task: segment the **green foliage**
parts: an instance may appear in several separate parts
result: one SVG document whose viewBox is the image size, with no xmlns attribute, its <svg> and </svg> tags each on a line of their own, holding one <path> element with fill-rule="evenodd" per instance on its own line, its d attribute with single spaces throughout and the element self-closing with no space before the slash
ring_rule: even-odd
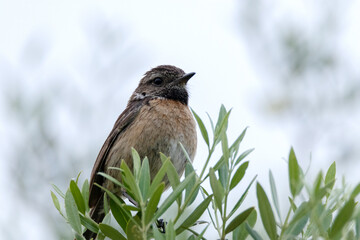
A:
<svg viewBox="0 0 360 240">
<path fill-rule="evenodd" d="M 289 173 L 290 189 L 293 197 L 297 196 L 300 192 L 303 186 L 302 176 L 302 172 L 300 167 L 299 167 L 297 159 L 294 151 L 293 148 L 291 148 L 289 156 L 289 161 L 288 166 L 289 164 Z"/>
<path fill-rule="evenodd" d="M 53 184 L 55 193 L 51 191 L 51 197 L 56 209 L 72 228 L 76 239 L 84 239 L 81 234 L 88 229 L 99 234 L 97 239 L 148 239 L 165 240 L 174 239 L 185 231 L 189 234 L 188 240 L 202 239 L 209 226 L 216 230 L 218 236 L 211 239 L 224 239 L 243 240 L 251 238 L 257 240 L 263 239 L 259 230 L 254 227 L 259 216 L 268 239 L 274 240 L 301 239 L 360 239 L 360 211 L 355 199 L 360 193 L 360 183 L 350 192 L 346 186 L 335 188 L 336 176 L 336 163 L 331 164 L 325 175 L 320 171 L 313 182 L 309 182 L 300 165 L 292 147 L 288 159 L 289 185 L 290 189 L 289 206 L 286 216 L 281 216 L 280 202 L 274 177 L 269 170 L 269 179 L 271 198 L 269 198 L 261 184 L 256 183 L 256 194 L 258 205 L 258 211 L 253 207 L 239 210 L 257 176 L 253 177 L 249 184 L 240 187 L 245 190 L 239 193 L 239 186 L 246 173 L 249 161 L 242 162 L 254 149 L 250 149 L 240 152 L 240 145 L 246 133 L 246 128 L 231 145 L 227 137 L 228 120 L 231 111 L 227 111 L 222 105 L 216 124 L 210 118 L 211 132 L 207 130 L 201 118 L 193 111 L 195 117 L 208 150 L 208 155 L 200 172 L 195 172 L 188 155 L 181 143 L 179 143 L 187 159 L 184 177 L 181 181 L 170 158 L 160 153 L 162 166 L 152 181 L 150 181 L 150 166 L 147 158 L 142 159 L 136 151 L 132 148 L 133 166 L 131 170 L 123 160 L 119 168 L 111 168 L 121 173 L 121 182 L 105 173 L 98 173 L 122 188 L 138 204 L 134 205 L 127 203 L 120 197 L 101 186 L 106 194 L 104 207 L 107 214 L 102 223 L 96 223 L 89 216 L 89 184 L 87 179 L 80 188 L 78 178 L 71 180 L 65 194 Z M 212 166 L 208 166 L 218 145 L 221 150 L 221 158 Z M 166 198 L 162 198 L 165 187 L 163 180 L 167 176 L 172 190 Z M 165 212 L 173 205 L 177 205 L 176 213 L 170 216 Z M 211 222 L 200 220 L 206 210 Z M 198 233 L 192 226 L 204 224 L 202 230 Z M 165 219 L 165 226 L 159 227 L 157 223 L 160 218 Z M 237 199 L 232 207 L 228 201 L 230 197 Z M 110 215 L 115 219 L 115 224 L 110 225 Z M 203 183 L 209 181 L 210 188 L 206 189 Z M 58 197 L 64 200 L 65 212 Z M 190 207 L 192 211 L 186 211 Z"/>
<path fill-rule="evenodd" d="M 89 182 L 85 180 L 81 189 L 78 185 L 78 179 L 70 181 L 69 188 L 64 195 L 60 189 L 54 186 L 55 191 L 64 201 L 66 214 L 63 213 L 57 196 L 51 191 L 51 196 L 56 208 L 72 228 L 76 239 L 84 239 L 81 234 L 88 229 L 99 234 L 97 240 L 106 238 L 113 239 L 174 239 L 186 230 L 190 233 L 189 239 L 204 239 L 203 235 L 211 223 L 199 220 L 206 210 L 210 216 L 211 222 L 217 231 L 220 239 L 224 239 L 228 235 L 234 232 L 233 236 L 248 236 L 245 223 L 253 227 L 256 221 L 256 212 L 253 206 L 241 212 L 239 210 L 250 188 L 256 177 L 252 180 L 234 206 L 229 206 L 228 199 L 231 191 L 237 187 L 245 175 L 249 162 L 240 163 L 253 149 L 247 150 L 239 154 L 240 144 L 246 134 L 246 128 L 230 147 L 226 134 L 230 112 L 222 106 L 215 126 L 210 118 L 212 134 L 212 140 L 200 117 L 193 111 L 196 120 L 208 149 L 209 154 L 200 173 L 195 172 L 188 155 L 181 143 L 179 143 L 187 159 L 185 170 L 185 176 L 182 182 L 170 158 L 161 153 L 160 155 L 163 165 L 151 182 L 148 158 L 141 159 L 136 150 L 132 148 L 133 168 L 131 170 L 123 160 L 119 168 L 111 168 L 118 171 L 121 175 L 121 182 L 106 173 L 99 174 L 125 190 L 137 204 L 135 206 L 128 204 L 121 198 L 102 186 L 97 185 L 105 191 L 104 205 L 116 221 L 117 225 L 109 225 L 109 215 L 108 213 L 102 223 L 96 223 L 89 216 L 88 200 L 89 196 Z M 218 145 L 221 145 L 222 155 L 221 159 L 217 161 L 213 167 L 209 167 L 209 163 L 215 150 Z M 173 191 L 163 200 L 162 196 L 165 186 L 163 180 L 166 174 Z M 166 218 L 165 233 L 161 232 L 156 223 L 159 218 Z M 163 215 L 173 204 L 177 204 L 177 213 L 173 216 Z M 201 232 L 196 232 L 192 227 L 199 224 L 205 224 Z M 205 190 L 202 186 L 205 181 L 209 181 L 212 189 Z M 192 210 L 189 215 L 185 213 L 190 206 Z M 210 204 L 214 208 L 209 208 Z"/>
<path fill-rule="evenodd" d="M 276 227 L 275 218 L 269 201 L 267 197 L 265 192 L 259 183 L 257 185 L 257 195 L 258 203 L 261 219 L 265 228 L 266 231 L 271 240 L 275 239 L 277 238 Z"/>
<path fill-rule="evenodd" d="M 271 192 L 275 211 L 272 207 L 264 190 L 259 183 L 257 186 L 257 194 L 259 211 L 262 222 L 267 234 L 268 238 L 275 239 L 360 239 L 359 224 L 360 211 L 354 199 L 360 192 L 359 184 L 353 191 L 348 191 L 347 187 L 343 186 L 338 189 L 334 189 L 336 178 L 336 167 L 335 162 L 329 167 L 324 178 L 322 172 L 320 171 L 313 183 L 307 181 L 299 164 L 293 148 L 291 148 L 289 156 L 289 182 L 291 197 L 289 197 L 290 206 L 284 222 L 281 221 L 279 203 L 274 179 L 271 170 L 269 174 Z M 248 227 L 247 229 L 253 239 L 262 239 L 255 229 Z M 277 211 L 277 220 L 273 213 Z"/>
</svg>

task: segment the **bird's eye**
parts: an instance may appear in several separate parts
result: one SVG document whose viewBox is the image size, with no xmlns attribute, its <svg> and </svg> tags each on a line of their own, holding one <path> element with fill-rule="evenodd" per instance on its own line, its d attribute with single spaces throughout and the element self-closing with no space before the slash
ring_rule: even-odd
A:
<svg viewBox="0 0 360 240">
<path fill-rule="evenodd" d="M 156 77 L 153 81 L 154 84 L 159 86 L 159 84 L 160 86 L 163 82 L 162 78 L 158 77 Z"/>
</svg>

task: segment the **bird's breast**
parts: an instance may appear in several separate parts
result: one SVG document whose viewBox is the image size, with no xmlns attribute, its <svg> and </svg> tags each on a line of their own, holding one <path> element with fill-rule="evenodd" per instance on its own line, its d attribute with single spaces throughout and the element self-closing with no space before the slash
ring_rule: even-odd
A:
<svg viewBox="0 0 360 240">
<path fill-rule="evenodd" d="M 110 153 L 110 162 L 106 165 L 110 166 L 119 165 L 121 159 L 125 159 L 129 166 L 132 168 L 131 147 L 134 147 L 142 158 L 147 156 L 149 160 L 151 178 L 153 178 L 162 165 L 160 158 L 159 151 L 170 157 L 172 162 L 180 175 L 183 173 L 186 163 L 186 159 L 179 144 L 180 141 L 187 151 L 191 159 L 194 159 L 197 144 L 196 133 L 196 126 L 192 114 L 187 106 L 177 101 L 166 99 L 155 99 L 150 101 L 141 108 L 137 116 L 124 132 L 117 140 L 114 147 Z"/>
</svg>

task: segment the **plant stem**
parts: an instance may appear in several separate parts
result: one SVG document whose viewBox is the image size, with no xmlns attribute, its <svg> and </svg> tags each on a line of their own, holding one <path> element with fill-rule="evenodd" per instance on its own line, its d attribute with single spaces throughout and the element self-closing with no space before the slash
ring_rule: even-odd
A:
<svg viewBox="0 0 360 240">
<path fill-rule="evenodd" d="M 289 216 L 290 218 L 291 209 L 292 209 L 290 205 L 289 210 L 287 214 L 286 218 L 282 227 L 280 228 L 283 230 L 285 230 L 288 224 Z M 282 239 L 284 231 L 281 231 L 281 233 L 279 239 Z"/>
<path fill-rule="evenodd" d="M 141 216 L 142 228 L 142 239 L 147 239 L 147 234 L 148 226 L 146 225 L 145 218 L 145 204 L 141 199 L 140 205 L 142 217 Z"/>
<path fill-rule="evenodd" d="M 232 160 L 230 165 L 232 166 L 230 167 L 228 167 L 228 172 L 226 185 L 225 187 L 224 206 L 222 220 L 223 221 L 222 226 L 222 232 L 221 239 L 225 239 L 226 234 L 225 233 L 226 222 L 228 219 L 226 215 L 227 209 L 227 205 L 228 197 L 230 190 L 230 179 L 233 169 L 233 160 Z"/>
<path fill-rule="evenodd" d="M 216 230 L 218 231 L 218 235 L 221 237 L 222 237 L 221 230 L 219 224 L 217 213 L 216 209 L 214 209 L 215 218 L 216 224 Z"/>
</svg>

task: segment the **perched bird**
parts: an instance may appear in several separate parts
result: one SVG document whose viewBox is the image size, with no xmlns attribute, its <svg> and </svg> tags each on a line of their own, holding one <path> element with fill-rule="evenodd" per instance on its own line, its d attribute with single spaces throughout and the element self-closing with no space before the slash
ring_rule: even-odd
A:
<svg viewBox="0 0 360 240">
<path fill-rule="evenodd" d="M 120 171 L 109 169 L 109 167 L 120 167 L 121 160 L 124 159 L 128 166 L 132 169 L 133 163 L 131 152 L 132 147 L 137 150 L 141 158 L 148 157 L 149 163 L 151 180 L 163 165 L 159 153 L 161 152 L 170 157 L 180 177 L 183 174 L 186 162 L 186 158 L 179 144 L 181 141 L 192 161 L 195 155 L 197 142 L 195 122 L 188 106 L 188 91 L 186 87 L 187 82 L 195 73 L 186 73 L 182 70 L 174 66 L 168 65 L 162 65 L 147 71 L 127 103 L 126 109 L 121 113 L 98 155 L 91 174 L 90 186 L 89 205 L 91 209 L 90 214 L 91 218 L 97 222 L 101 222 L 104 218 L 103 201 L 103 196 L 104 192 L 98 187 L 94 183 L 101 185 L 121 197 L 122 193 L 122 189 L 97 173 L 104 172 L 120 180 Z M 86 239 L 96 238 L 96 234 L 88 230 L 84 234 Z M 167 188 L 170 185 L 166 179 L 165 183 Z"/>
</svg>

